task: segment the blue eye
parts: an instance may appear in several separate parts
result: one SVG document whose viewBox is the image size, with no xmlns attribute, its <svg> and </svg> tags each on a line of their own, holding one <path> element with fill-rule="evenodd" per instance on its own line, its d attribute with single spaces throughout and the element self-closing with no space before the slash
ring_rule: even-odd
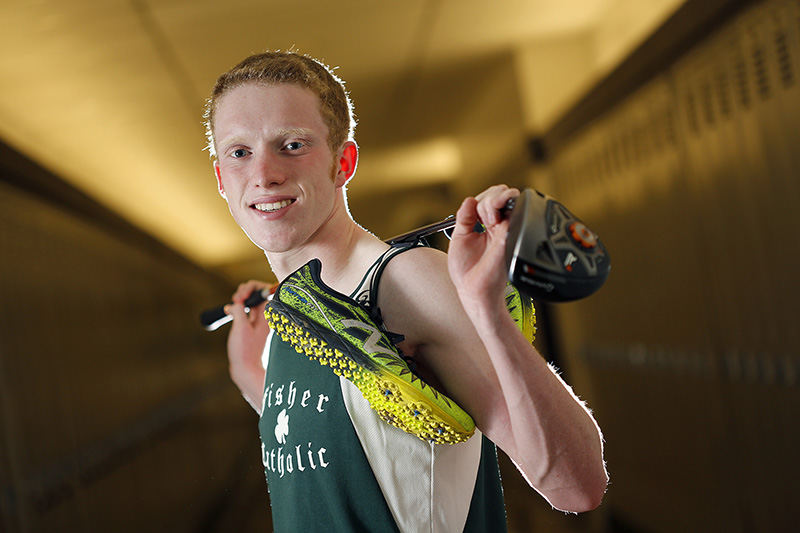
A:
<svg viewBox="0 0 800 533">
<path fill-rule="evenodd" d="M 288 143 L 285 145 L 285 149 L 291 151 L 295 151 L 300 149 L 304 147 L 305 146 L 303 142 L 298 141 L 295 141 Z"/>
<path fill-rule="evenodd" d="M 241 158 L 246 156 L 248 152 L 244 149 L 240 148 L 235 150 L 231 153 L 232 157 L 237 158 Z"/>
</svg>

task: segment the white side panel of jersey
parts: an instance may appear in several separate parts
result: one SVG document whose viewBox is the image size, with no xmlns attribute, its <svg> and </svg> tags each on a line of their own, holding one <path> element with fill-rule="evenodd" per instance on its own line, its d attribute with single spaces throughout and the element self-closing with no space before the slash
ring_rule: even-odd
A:
<svg viewBox="0 0 800 533">
<path fill-rule="evenodd" d="M 381 420 L 358 389 L 347 379 L 340 377 L 341 388 L 346 408 L 368 460 L 400 532 L 412 532 L 449 533 L 463 530 L 467 517 L 477 476 L 481 452 L 481 435 L 478 429 L 468 441 L 455 445 L 433 445 L 388 424 Z"/>
<path fill-rule="evenodd" d="M 266 371 L 268 367 L 270 351 L 271 347 L 271 343 L 273 336 L 273 330 L 270 329 L 267 336 L 264 348 L 262 353 L 261 362 L 263 367 Z M 264 407 L 266 400 L 266 390 L 264 390 L 262 394 L 262 398 L 261 409 L 259 412 L 259 414 L 264 412 Z M 265 377 L 266 380 L 266 374 Z"/>
</svg>

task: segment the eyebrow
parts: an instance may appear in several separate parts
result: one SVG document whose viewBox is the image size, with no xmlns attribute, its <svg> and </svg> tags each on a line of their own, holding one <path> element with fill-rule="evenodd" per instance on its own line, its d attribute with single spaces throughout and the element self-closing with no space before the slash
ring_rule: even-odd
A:
<svg viewBox="0 0 800 533">
<path fill-rule="evenodd" d="M 297 128 L 282 128 L 276 131 L 276 135 L 279 137 L 305 137 L 314 136 L 313 130 L 306 128 L 299 127 Z"/>
<path fill-rule="evenodd" d="M 315 138 L 314 131 L 308 128 L 297 127 L 293 128 L 279 128 L 272 133 L 273 137 L 281 138 L 282 137 L 290 137 Z M 218 145 L 223 151 L 232 145 L 241 144 L 245 144 L 243 135 L 237 133 L 220 141 Z"/>
</svg>

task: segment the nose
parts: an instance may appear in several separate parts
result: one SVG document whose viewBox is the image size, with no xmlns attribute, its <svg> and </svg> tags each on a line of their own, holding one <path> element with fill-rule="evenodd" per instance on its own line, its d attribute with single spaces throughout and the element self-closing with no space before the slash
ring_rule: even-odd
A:
<svg viewBox="0 0 800 533">
<path fill-rule="evenodd" d="M 264 187 L 266 188 L 284 183 L 287 178 L 287 172 L 280 158 L 272 154 L 266 153 L 261 153 L 256 156 L 256 163 L 253 170 L 255 174 L 254 179 L 256 187 Z"/>
</svg>

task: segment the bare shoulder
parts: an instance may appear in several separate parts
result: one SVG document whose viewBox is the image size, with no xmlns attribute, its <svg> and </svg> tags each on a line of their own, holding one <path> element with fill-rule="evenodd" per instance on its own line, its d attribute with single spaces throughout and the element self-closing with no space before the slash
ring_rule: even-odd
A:
<svg viewBox="0 0 800 533">
<path fill-rule="evenodd" d="M 409 341 L 415 345 L 428 344 L 442 338 L 443 330 L 446 324 L 452 325 L 466 319 L 456 292 L 447 269 L 447 255 L 439 250 L 425 247 L 420 247 L 400 254 L 389 262 L 381 279 L 378 295 L 378 303 L 388 328 L 404 334 Z"/>
<path fill-rule="evenodd" d="M 433 291 L 446 290 L 452 285 L 447 269 L 447 255 L 442 251 L 427 247 L 418 247 L 398 255 L 388 263 L 381 279 L 379 298 L 386 296 L 386 303 L 390 303 L 395 299 L 403 300 Z"/>
<path fill-rule="evenodd" d="M 447 268 L 447 255 L 441 251 L 421 248 L 400 254 L 389 263 L 381 280 L 378 299 L 385 325 L 389 330 L 403 335 L 405 340 L 397 345 L 404 354 L 413 358 L 417 365 L 417 373 L 466 409 L 482 428 L 488 427 L 489 412 L 496 407 L 496 403 L 482 400 L 492 397 L 493 391 L 499 390 L 497 379 L 482 343 L 472 323 L 463 308 Z"/>
</svg>

